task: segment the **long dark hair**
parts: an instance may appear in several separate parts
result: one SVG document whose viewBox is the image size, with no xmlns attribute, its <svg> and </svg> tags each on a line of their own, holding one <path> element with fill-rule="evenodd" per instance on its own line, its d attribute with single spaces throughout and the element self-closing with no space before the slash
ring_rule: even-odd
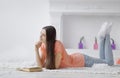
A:
<svg viewBox="0 0 120 78">
<path fill-rule="evenodd" d="M 42 28 L 45 29 L 46 33 L 46 47 L 47 55 L 45 67 L 48 69 L 55 69 L 55 57 L 54 50 L 56 38 L 56 29 L 52 26 L 46 26 Z"/>
</svg>

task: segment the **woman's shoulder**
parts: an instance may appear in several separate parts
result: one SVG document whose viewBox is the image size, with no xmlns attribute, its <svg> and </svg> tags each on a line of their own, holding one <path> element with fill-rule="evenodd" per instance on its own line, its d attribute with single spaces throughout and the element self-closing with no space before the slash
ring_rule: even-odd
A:
<svg viewBox="0 0 120 78">
<path fill-rule="evenodd" d="M 60 40 L 56 40 L 55 45 L 62 45 L 62 42 Z"/>
<path fill-rule="evenodd" d="M 55 48 L 59 49 L 63 49 L 64 47 L 61 41 L 60 40 L 56 40 L 55 44 Z"/>
<path fill-rule="evenodd" d="M 61 41 L 60 40 L 56 40 L 55 45 L 55 52 L 57 53 L 61 52 L 59 53 L 63 52 L 64 48 L 64 47 Z"/>
</svg>

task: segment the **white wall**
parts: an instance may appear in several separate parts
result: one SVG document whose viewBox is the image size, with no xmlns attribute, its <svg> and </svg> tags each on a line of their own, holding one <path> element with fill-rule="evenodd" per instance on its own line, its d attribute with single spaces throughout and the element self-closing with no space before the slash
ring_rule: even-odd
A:
<svg viewBox="0 0 120 78">
<path fill-rule="evenodd" d="M 97 11 L 102 10 L 104 10 L 102 9 L 107 10 L 112 10 L 110 9 L 115 10 L 119 10 L 120 4 L 119 6 L 120 2 L 119 0 L 50 0 L 50 7 L 51 11 L 57 11 L 61 12 L 59 11 L 64 12 L 71 11 L 71 12 L 75 11 L 84 10 L 88 11 L 91 10 L 99 10 Z"/>
<path fill-rule="evenodd" d="M 39 39 L 40 28 L 41 30 L 42 26 L 49 25 L 49 0 L 0 0 L 0 53 L 6 53 L 8 56 L 8 58 L 10 54 L 11 56 L 11 57 L 16 55 L 17 56 L 16 54 L 18 54 L 18 56 L 29 56 L 33 54 L 34 54 L 34 46 L 35 42 Z"/>
</svg>

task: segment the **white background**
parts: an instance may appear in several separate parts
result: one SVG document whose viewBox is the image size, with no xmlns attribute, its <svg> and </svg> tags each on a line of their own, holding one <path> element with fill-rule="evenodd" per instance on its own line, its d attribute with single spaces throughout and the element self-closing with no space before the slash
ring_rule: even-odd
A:
<svg viewBox="0 0 120 78">
<path fill-rule="evenodd" d="M 47 0 L 0 0 L 0 52 L 1 56 L 0 58 L 4 57 L 4 58 L 8 59 L 14 57 L 16 57 L 16 60 L 18 57 L 22 58 L 27 56 L 33 58 L 30 56 L 33 56 L 34 59 L 34 46 L 35 42 L 39 39 L 40 31 L 42 27 L 43 26 L 51 24 L 49 22 L 49 1 Z M 2 55 L 3 54 L 5 55 Z"/>
</svg>

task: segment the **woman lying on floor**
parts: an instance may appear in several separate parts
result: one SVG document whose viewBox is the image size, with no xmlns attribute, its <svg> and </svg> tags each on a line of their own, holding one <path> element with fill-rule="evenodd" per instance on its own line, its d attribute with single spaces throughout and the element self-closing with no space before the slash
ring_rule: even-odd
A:
<svg viewBox="0 0 120 78">
<path fill-rule="evenodd" d="M 112 25 L 113 24 L 104 23 L 101 28 L 98 34 L 99 39 L 100 43 L 100 49 L 99 47 L 100 54 L 100 58 L 97 58 L 91 57 L 87 55 L 79 53 L 75 53 L 70 55 L 68 55 L 62 43 L 60 42 L 62 41 L 56 40 L 56 30 L 53 26 L 49 26 L 43 27 L 43 29 L 41 31 L 40 40 L 36 43 L 35 48 L 36 55 L 36 59 L 38 66 L 47 68 L 48 69 L 53 69 L 69 67 L 90 67 L 94 65 L 92 64 L 100 63 L 109 64 L 107 65 L 112 66 L 114 63 L 113 59 L 113 55 L 110 42 L 110 33 Z"/>
</svg>

